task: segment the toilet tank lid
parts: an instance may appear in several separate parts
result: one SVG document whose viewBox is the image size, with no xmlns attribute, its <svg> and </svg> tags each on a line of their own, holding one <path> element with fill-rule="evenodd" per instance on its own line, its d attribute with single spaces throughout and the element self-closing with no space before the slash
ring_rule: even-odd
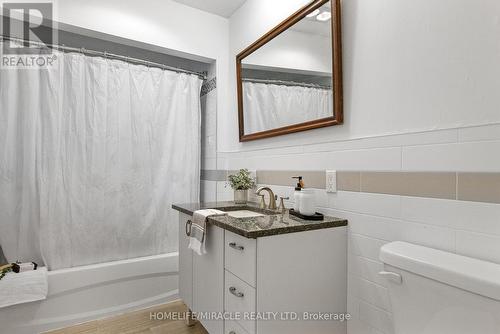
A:
<svg viewBox="0 0 500 334">
<path fill-rule="evenodd" d="M 380 260 L 384 263 L 400 269 L 420 275 L 453 286 L 484 296 L 498 300 L 500 300 L 500 265 L 493 263 L 472 258 L 434 249 L 399 241 L 386 244 L 380 248 Z"/>
</svg>

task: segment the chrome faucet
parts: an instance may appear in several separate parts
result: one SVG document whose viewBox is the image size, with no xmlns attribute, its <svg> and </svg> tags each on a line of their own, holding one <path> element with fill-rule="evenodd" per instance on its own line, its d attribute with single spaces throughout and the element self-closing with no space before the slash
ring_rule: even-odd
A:
<svg viewBox="0 0 500 334">
<path fill-rule="evenodd" d="M 276 210 L 276 199 L 275 195 L 272 190 L 268 187 L 261 187 L 256 191 L 256 195 L 261 196 L 261 192 L 265 190 L 266 191 L 268 192 L 269 196 L 269 203 L 268 208 L 272 210 Z"/>
</svg>

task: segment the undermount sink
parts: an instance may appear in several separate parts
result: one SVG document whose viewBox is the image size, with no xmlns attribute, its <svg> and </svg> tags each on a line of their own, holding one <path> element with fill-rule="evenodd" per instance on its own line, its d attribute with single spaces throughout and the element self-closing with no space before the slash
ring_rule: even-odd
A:
<svg viewBox="0 0 500 334">
<path fill-rule="evenodd" d="M 237 210 L 235 211 L 227 211 L 227 214 L 232 217 L 237 218 L 246 218 L 257 217 L 266 216 L 263 214 L 258 212 L 247 210 Z"/>
</svg>

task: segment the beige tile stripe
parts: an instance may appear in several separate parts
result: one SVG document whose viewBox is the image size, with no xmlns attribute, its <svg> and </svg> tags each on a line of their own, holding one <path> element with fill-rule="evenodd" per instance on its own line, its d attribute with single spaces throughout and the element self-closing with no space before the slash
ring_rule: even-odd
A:
<svg viewBox="0 0 500 334">
<path fill-rule="evenodd" d="M 460 200 L 493 203 L 500 203 L 500 173 L 432 172 L 379 172 L 337 171 L 337 190 L 360 192 L 376 193 L 396 195 Z M 326 171 L 272 171 L 258 170 L 257 175 L 258 184 L 286 186 L 294 186 L 296 182 L 292 176 L 303 176 L 306 187 L 322 189 L 326 187 Z M 213 181 L 223 181 L 222 176 L 228 174 L 224 171 L 212 171 L 204 175 L 213 175 Z"/>
<path fill-rule="evenodd" d="M 500 173 L 457 173 L 457 200 L 474 201 L 494 203 L 500 203 Z"/>
<path fill-rule="evenodd" d="M 378 193 L 411 196 L 450 199 L 456 199 L 456 173 L 451 173 L 445 172 L 441 173 L 431 172 L 360 172 L 361 192 Z"/>
<path fill-rule="evenodd" d="M 500 173 L 440 172 L 360 172 L 360 191 L 365 192 L 382 193 L 398 195 L 436 198 L 493 203 L 500 203 Z"/>
<path fill-rule="evenodd" d="M 388 194 L 395 195 L 462 200 L 493 203 L 500 203 L 500 173 L 473 173 L 439 172 L 371 172 L 337 171 L 337 190 Z M 293 186 L 292 176 L 302 175 L 307 187 L 325 189 L 325 171 L 257 171 L 258 184 L 265 184 L 287 186 Z"/>
<path fill-rule="evenodd" d="M 298 176 L 302 176 L 306 187 L 324 189 L 326 188 L 326 171 L 257 171 L 257 179 L 259 184 L 267 184 L 287 186 L 295 186 L 298 181 L 292 177 Z"/>
<path fill-rule="evenodd" d="M 360 172 L 338 171 L 337 174 L 337 189 L 339 190 L 350 191 L 355 191 L 359 192 L 361 188 L 361 181 Z"/>
</svg>

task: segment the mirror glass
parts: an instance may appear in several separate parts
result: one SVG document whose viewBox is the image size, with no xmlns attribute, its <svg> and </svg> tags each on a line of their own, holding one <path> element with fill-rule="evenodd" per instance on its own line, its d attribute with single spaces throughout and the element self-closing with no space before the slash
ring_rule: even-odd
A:
<svg viewBox="0 0 500 334">
<path fill-rule="evenodd" d="M 333 38 L 332 34 L 334 30 L 331 1 L 316 1 L 308 9 L 300 14 L 300 19 L 272 38 L 240 59 L 239 73 L 240 85 L 239 99 L 240 115 L 240 140 L 248 137 L 250 141 L 255 133 L 265 137 L 297 131 L 302 131 L 301 125 L 305 125 L 304 129 L 316 127 L 310 124 L 320 120 L 335 120 L 333 84 Z M 278 129 L 282 130 L 274 133 Z"/>
</svg>

